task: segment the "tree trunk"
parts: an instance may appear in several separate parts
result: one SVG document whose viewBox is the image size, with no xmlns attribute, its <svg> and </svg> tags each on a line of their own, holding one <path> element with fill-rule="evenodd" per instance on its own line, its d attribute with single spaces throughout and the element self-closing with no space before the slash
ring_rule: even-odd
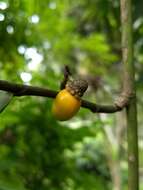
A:
<svg viewBox="0 0 143 190">
<path fill-rule="evenodd" d="M 136 93 L 135 84 L 134 73 L 135 71 L 133 59 L 133 49 L 132 28 L 132 13 L 131 15 L 132 9 L 132 4 L 131 0 L 120 0 L 121 12 L 122 33 L 122 54 L 123 58 L 124 78 L 124 90 L 125 94 L 129 95 L 130 98 L 129 103 L 126 110 L 127 115 L 127 131 L 128 151 L 128 189 L 131 190 L 138 190 L 139 188 L 138 164 L 138 145 L 137 124 L 137 118 L 136 97 Z"/>
</svg>

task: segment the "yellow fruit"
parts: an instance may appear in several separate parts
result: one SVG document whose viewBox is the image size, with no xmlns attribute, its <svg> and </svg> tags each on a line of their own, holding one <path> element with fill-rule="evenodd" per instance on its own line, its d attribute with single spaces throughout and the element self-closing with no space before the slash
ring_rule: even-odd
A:
<svg viewBox="0 0 143 190">
<path fill-rule="evenodd" d="M 71 118 L 77 113 L 80 108 L 81 104 L 81 100 L 79 99 L 78 99 L 72 95 L 65 89 L 64 89 L 60 91 L 57 95 L 54 101 L 52 109 L 52 112 L 56 119 L 63 121 L 65 121 Z"/>
</svg>

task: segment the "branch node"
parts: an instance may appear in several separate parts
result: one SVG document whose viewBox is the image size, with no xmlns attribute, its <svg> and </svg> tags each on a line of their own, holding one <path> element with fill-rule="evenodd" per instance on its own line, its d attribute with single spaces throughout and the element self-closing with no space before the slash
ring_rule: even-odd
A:
<svg viewBox="0 0 143 190">
<path fill-rule="evenodd" d="M 128 105 L 131 98 L 135 97 L 135 93 L 124 92 L 122 93 L 121 94 L 117 99 L 117 101 L 116 99 L 114 104 L 118 107 L 122 109 Z"/>
</svg>

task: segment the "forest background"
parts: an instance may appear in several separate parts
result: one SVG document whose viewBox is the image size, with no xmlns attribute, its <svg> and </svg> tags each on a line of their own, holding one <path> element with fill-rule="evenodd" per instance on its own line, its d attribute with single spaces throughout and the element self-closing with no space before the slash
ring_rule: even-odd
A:
<svg viewBox="0 0 143 190">
<path fill-rule="evenodd" d="M 85 99 L 102 104 L 112 103 L 120 92 L 122 87 L 121 40 L 120 2 L 117 0 L 31 0 L 6 0 L 0 2 L 0 73 L 1 79 L 17 83 L 39 86 L 55 90 L 59 90 L 60 84 L 63 78 L 63 69 L 64 65 L 68 65 L 71 69 L 73 76 L 82 76 L 88 81 L 89 87 L 84 96 Z M 124 111 L 113 114 L 93 114 L 88 110 L 81 108 L 79 113 L 72 119 L 66 122 L 57 122 L 51 113 L 52 99 L 40 97 L 15 97 L 9 105 L 0 116 L 0 189 L 5 190 L 72 190 L 112 190 L 127 190 L 128 171 L 127 158 L 126 123 Z M 140 190 L 143 190 L 143 147 L 142 110 L 143 100 L 142 96 L 143 90 L 142 86 L 143 78 L 143 15 L 142 10 L 143 4 L 142 0 L 134 1 L 133 2 L 133 24 L 134 46 L 134 59 L 136 72 L 135 76 L 137 92 L 139 132 L 139 158 Z"/>
</svg>

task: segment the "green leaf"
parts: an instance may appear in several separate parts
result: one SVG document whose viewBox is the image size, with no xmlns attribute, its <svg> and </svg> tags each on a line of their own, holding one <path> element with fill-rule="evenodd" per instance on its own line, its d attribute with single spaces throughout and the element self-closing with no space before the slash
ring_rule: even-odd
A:
<svg viewBox="0 0 143 190">
<path fill-rule="evenodd" d="M 13 95 L 13 94 L 8 92 L 2 91 L 0 91 L 0 113 L 6 108 L 12 99 Z"/>
</svg>

